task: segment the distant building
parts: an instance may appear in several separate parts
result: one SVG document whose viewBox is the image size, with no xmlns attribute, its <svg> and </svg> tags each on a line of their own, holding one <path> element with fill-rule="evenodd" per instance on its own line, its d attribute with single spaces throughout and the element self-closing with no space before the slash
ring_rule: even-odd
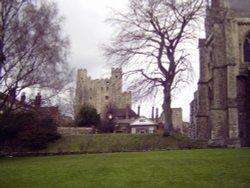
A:
<svg viewBox="0 0 250 188">
<path fill-rule="evenodd" d="M 130 124 L 136 119 L 118 119 L 120 120 L 115 120 L 114 123 L 115 127 L 114 125 L 114 133 L 131 133 L 131 129 Z"/>
<path fill-rule="evenodd" d="M 75 112 L 75 115 L 78 114 L 80 107 L 85 103 L 89 104 L 96 108 L 98 113 L 102 115 L 100 116 L 104 118 L 104 114 L 107 109 L 107 106 L 114 106 L 118 109 L 125 109 L 129 106 L 131 106 L 131 92 L 122 92 L 122 68 L 112 68 L 111 77 L 106 79 L 98 79 L 92 80 L 91 77 L 88 77 L 86 69 L 79 69 L 77 75 L 77 80 L 75 98 L 75 104 L 74 108 Z"/>
<path fill-rule="evenodd" d="M 7 107 L 3 107 L 3 109 L 7 108 L 8 110 L 8 105 L 12 105 L 12 111 L 10 112 L 17 113 L 26 113 L 24 112 L 33 113 L 37 113 L 38 115 L 50 117 L 56 122 L 58 126 L 72 126 L 73 122 L 72 118 L 61 114 L 58 107 L 56 106 L 42 106 L 42 97 L 40 93 L 38 93 L 35 97 L 35 98 L 31 103 L 27 103 L 25 93 L 22 93 L 22 94 L 19 100 L 12 96 L 9 96 L 2 93 L 0 93 L 0 105 L 3 100 L 6 106 L 7 104 Z M 0 111 L 0 114 L 5 112 L 4 111 Z"/>
<path fill-rule="evenodd" d="M 140 117 L 136 119 L 126 119 L 116 120 L 115 123 L 115 133 L 123 133 L 140 134 L 149 134 L 156 133 L 159 128 L 159 124 L 147 118 L 143 117 Z"/>
<path fill-rule="evenodd" d="M 179 133 L 183 134 L 183 127 L 182 112 L 182 108 L 171 108 L 172 110 L 172 120 L 174 131 Z M 166 120 L 164 113 L 162 113 L 160 117 L 159 123 L 160 122 L 164 124 Z"/>
<path fill-rule="evenodd" d="M 198 84 L 198 89 L 194 95 L 194 99 L 191 104 L 191 127 L 194 132 L 193 136 L 197 139 L 208 141 L 208 144 L 212 146 L 250 146 L 250 57 L 250 0 L 212 0 L 210 5 L 207 8 L 207 13 L 205 22 L 206 34 L 206 38 L 200 39 L 199 43 L 200 53 L 200 78 Z"/>
<path fill-rule="evenodd" d="M 111 111 L 109 115 L 108 113 L 108 119 L 110 119 L 111 118 L 115 125 L 114 130 L 115 133 L 130 133 L 131 131 L 129 127 L 130 123 L 134 121 L 135 119 L 139 117 L 128 105 L 126 108 L 116 109 L 112 109 L 112 113 Z"/>
<path fill-rule="evenodd" d="M 159 124 L 151 120 L 144 117 L 141 117 L 135 120 L 131 123 L 130 123 L 129 127 L 130 125 L 131 133 L 134 134 L 149 134 L 156 133 L 159 127 Z"/>
<path fill-rule="evenodd" d="M 131 119 L 135 119 L 139 117 L 138 116 L 128 105 L 126 108 L 116 108 L 112 109 L 112 113 L 111 111 L 110 114 L 107 115 L 112 115 L 112 119 L 115 120 Z"/>
</svg>

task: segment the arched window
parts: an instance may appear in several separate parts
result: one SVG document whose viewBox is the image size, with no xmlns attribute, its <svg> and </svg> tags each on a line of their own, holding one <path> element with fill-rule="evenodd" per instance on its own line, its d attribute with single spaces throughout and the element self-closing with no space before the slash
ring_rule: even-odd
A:
<svg viewBox="0 0 250 188">
<path fill-rule="evenodd" d="M 249 32 L 244 41 L 243 48 L 244 62 L 246 63 L 250 63 L 250 32 Z"/>
</svg>

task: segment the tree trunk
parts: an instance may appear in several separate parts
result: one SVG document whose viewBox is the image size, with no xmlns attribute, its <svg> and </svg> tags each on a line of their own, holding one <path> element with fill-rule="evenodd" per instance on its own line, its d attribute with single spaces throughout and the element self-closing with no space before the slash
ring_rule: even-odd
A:
<svg viewBox="0 0 250 188">
<path fill-rule="evenodd" d="M 169 136 L 171 131 L 173 131 L 172 117 L 171 102 L 171 91 L 170 87 L 165 87 L 164 90 L 164 94 L 163 111 L 165 119 L 164 128 L 163 136 Z"/>
</svg>

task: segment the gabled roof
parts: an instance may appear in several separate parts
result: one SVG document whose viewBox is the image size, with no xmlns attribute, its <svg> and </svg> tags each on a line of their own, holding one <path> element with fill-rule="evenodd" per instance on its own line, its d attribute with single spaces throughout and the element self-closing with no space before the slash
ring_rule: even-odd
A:
<svg viewBox="0 0 250 188">
<path fill-rule="evenodd" d="M 145 117 L 141 117 L 133 121 L 130 125 L 131 126 L 151 126 L 160 125 L 158 123 L 154 122 L 151 120 Z"/>
<path fill-rule="evenodd" d="M 122 119 L 118 120 L 115 120 L 115 123 L 120 124 L 129 124 L 133 122 L 135 120 L 133 119 Z"/>
<path fill-rule="evenodd" d="M 138 117 L 138 115 L 130 108 L 126 109 L 128 108 L 119 108 L 115 109 L 113 113 L 114 117 L 125 117 L 128 112 L 128 116 L 131 117 Z"/>
</svg>

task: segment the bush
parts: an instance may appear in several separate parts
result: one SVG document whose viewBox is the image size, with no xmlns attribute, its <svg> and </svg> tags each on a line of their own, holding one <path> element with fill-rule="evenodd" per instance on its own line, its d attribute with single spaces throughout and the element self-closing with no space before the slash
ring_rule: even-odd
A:
<svg viewBox="0 0 250 188">
<path fill-rule="evenodd" d="M 113 121 L 109 120 L 111 121 L 107 120 L 103 120 L 97 127 L 99 133 L 113 133 L 114 131 L 114 125 Z"/>
<path fill-rule="evenodd" d="M 82 127 L 88 127 L 97 126 L 100 122 L 100 116 L 95 108 L 88 104 L 84 104 L 80 109 L 80 110 L 76 118 L 76 125 Z"/>
<path fill-rule="evenodd" d="M 0 116 L 0 145 L 3 151 L 7 149 L 17 151 L 22 150 L 37 150 L 45 148 L 47 144 L 61 137 L 57 132 L 56 124 L 52 118 L 44 115 L 42 116 L 35 113 L 12 113 L 14 114 L 4 115 Z"/>
</svg>

